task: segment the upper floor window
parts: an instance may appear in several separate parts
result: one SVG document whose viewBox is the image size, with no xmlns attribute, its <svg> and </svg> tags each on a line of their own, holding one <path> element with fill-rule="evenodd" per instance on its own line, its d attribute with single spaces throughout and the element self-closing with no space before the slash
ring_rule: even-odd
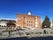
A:
<svg viewBox="0 0 53 40">
<path fill-rule="evenodd" d="M 31 21 L 27 21 L 27 23 L 31 23 Z"/>
<path fill-rule="evenodd" d="M 28 24 L 28 21 L 27 22 Z"/>
<path fill-rule="evenodd" d="M 24 16 L 24 18 L 25 18 L 25 17 Z"/>
<path fill-rule="evenodd" d="M 28 23 L 27 26 L 29 26 Z"/>
</svg>

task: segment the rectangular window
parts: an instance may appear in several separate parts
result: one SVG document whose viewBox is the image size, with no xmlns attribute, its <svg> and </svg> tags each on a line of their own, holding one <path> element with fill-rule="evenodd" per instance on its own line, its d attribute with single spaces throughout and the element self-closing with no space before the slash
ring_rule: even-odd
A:
<svg viewBox="0 0 53 40">
<path fill-rule="evenodd" d="M 28 21 L 27 22 L 28 24 Z"/>
<path fill-rule="evenodd" d="M 27 25 L 28 27 L 28 24 Z"/>
</svg>

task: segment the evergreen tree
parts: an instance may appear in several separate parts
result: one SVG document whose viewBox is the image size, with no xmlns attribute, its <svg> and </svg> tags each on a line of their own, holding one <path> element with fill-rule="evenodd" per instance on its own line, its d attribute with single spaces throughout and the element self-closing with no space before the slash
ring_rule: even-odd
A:
<svg viewBox="0 0 53 40">
<path fill-rule="evenodd" d="M 49 20 L 48 16 L 46 16 L 45 19 L 42 24 L 42 28 L 50 28 L 50 18 Z"/>
</svg>

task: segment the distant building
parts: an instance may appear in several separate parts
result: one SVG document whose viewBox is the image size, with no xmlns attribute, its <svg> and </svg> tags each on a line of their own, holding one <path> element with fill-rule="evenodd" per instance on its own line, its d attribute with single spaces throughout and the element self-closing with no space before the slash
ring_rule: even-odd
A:
<svg viewBox="0 0 53 40">
<path fill-rule="evenodd" d="M 53 28 L 53 22 L 52 20 L 50 27 Z"/>
<path fill-rule="evenodd" d="M 40 17 L 41 16 L 32 16 L 30 11 L 29 13 L 28 11 L 28 15 L 22 14 L 17 14 L 16 27 L 17 29 L 18 27 L 25 28 L 42 28 Z"/>
<path fill-rule="evenodd" d="M 1 27 L 6 26 L 7 26 L 8 20 L 0 20 L 0 26 L 3 26 Z"/>
<path fill-rule="evenodd" d="M 6 20 L 2 19 L 1 21 L 0 19 L 0 29 L 5 30 L 8 28 L 9 29 L 11 29 L 16 26 L 15 23 L 16 25 L 16 21 L 14 20 Z"/>
<path fill-rule="evenodd" d="M 0 20 L 0 26 L 7 26 L 7 23 L 11 22 L 10 21 L 15 24 L 17 22 L 14 20 L 2 20 L 4 19 Z"/>
</svg>

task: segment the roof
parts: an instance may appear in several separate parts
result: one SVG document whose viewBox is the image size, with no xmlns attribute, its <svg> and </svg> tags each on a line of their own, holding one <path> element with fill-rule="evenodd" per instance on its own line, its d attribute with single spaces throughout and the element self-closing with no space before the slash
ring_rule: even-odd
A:
<svg viewBox="0 0 53 40">
<path fill-rule="evenodd" d="M 14 20 L 9 20 L 1 19 L 0 21 L 10 21 L 17 22 Z"/>
<path fill-rule="evenodd" d="M 17 16 L 21 15 L 19 16 L 24 16 L 35 17 L 41 17 L 39 16 L 35 16 L 31 15 L 21 14 L 17 14 Z"/>
</svg>

